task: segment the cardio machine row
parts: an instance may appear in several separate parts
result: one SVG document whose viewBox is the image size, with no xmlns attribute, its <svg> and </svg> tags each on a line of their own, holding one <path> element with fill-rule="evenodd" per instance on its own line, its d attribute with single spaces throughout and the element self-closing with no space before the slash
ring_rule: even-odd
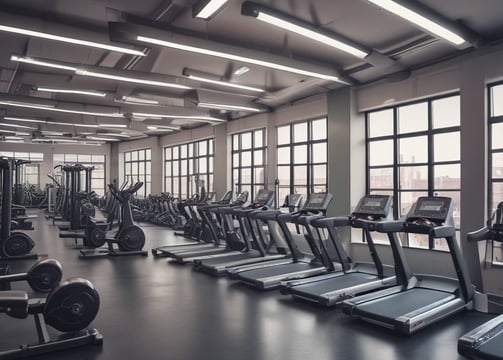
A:
<svg viewBox="0 0 503 360">
<path fill-rule="evenodd" d="M 363 197 L 351 215 L 339 217 L 326 217 L 324 214 L 332 198 L 330 194 L 312 194 L 301 210 L 286 213 L 273 208 L 274 193 L 266 190 L 261 190 L 253 203 L 246 207 L 239 204 L 229 206 L 219 205 L 200 205 L 198 210 L 211 220 L 215 235 L 214 242 L 207 244 L 182 244 L 153 249 L 155 256 L 165 256 L 181 263 L 192 263 L 194 269 L 218 276 L 224 275 L 262 290 L 280 289 L 283 294 L 291 294 L 294 298 L 312 302 L 325 306 L 340 306 L 345 313 L 404 334 L 412 334 L 421 329 L 458 312 L 482 307 L 475 303 L 475 292 L 455 237 L 455 229 L 453 217 L 453 200 L 446 197 L 419 197 L 406 216 L 399 220 L 392 220 L 392 197 L 385 195 L 368 195 Z M 410 234 L 421 234 L 446 241 L 457 278 L 447 278 L 442 276 L 414 274 L 411 270 L 400 242 L 399 233 Z M 353 262 L 346 252 L 339 230 L 345 227 L 361 230 L 372 261 L 368 263 Z M 391 246 L 394 264 L 383 265 L 372 238 L 374 232 L 385 233 Z M 291 206 L 295 207 L 299 195 L 290 195 Z M 499 333 L 503 338 L 503 317 L 498 322 Z M 498 236 L 502 236 L 502 229 L 498 229 Z"/>
</svg>

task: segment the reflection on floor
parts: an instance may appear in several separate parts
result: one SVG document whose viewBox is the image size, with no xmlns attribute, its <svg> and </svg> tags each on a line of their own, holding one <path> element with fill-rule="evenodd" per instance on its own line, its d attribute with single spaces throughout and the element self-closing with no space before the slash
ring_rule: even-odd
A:
<svg viewBox="0 0 503 360">
<path fill-rule="evenodd" d="M 34 221 L 35 230 L 27 233 L 36 241 L 36 251 L 60 260 L 64 269 L 64 277 L 81 276 L 90 279 L 98 289 L 101 297 L 100 313 L 93 324 L 104 336 L 103 348 L 90 346 L 64 352 L 49 354 L 39 359 L 106 359 L 191 360 L 200 358 L 214 360 L 248 360 L 271 359 L 278 360 L 395 359 L 457 359 L 457 341 L 460 336 L 491 317 L 473 312 L 466 312 L 445 320 L 410 337 L 399 336 L 383 329 L 351 318 L 336 310 L 329 310 L 292 300 L 276 291 L 262 293 L 224 278 L 218 279 L 193 271 L 190 266 L 178 265 L 148 256 L 80 260 L 72 239 L 58 239 L 58 228 L 51 225 L 40 212 L 38 220 Z M 0 314 L 0 350 L 14 348 L 20 344 L 36 342 L 35 326 L 32 319 L 18 320 Z M 170 230 L 148 224 L 142 224 L 147 237 L 146 249 L 166 244 L 184 242 L 183 238 L 175 237 Z M 25 271 L 34 260 L 10 262 L 13 273 Z M 14 289 L 28 289 L 27 285 L 21 282 L 13 285 Z"/>
</svg>

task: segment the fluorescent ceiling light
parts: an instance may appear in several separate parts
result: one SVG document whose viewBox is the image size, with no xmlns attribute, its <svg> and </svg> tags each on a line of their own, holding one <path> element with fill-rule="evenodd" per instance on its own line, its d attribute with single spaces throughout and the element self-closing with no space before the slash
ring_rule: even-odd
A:
<svg viewBox="0 0 503 360">
<path fill-rule="evenodd" d="M 265 92 L 265 90 L 258 88 L 243 85 L 227 82 L 225 81 L 215 80 L 200 76 L 188 73 L 188 75 L 186 75 L 188 78 L 194 80 L 218 85 L 228 87 L 245 90 L 256 92 Z"/>
<path fill-rule="evenodd" d="M 90 112 L 86 111 L 65 109 L 52 107 L 49 105 L 35 104 L 27 103 L 12 101 L 0 101 L 0 105 L 28 108 L 38 109 L 52 111 L 56 112 L 69 113 L 84 115 L 106 117 L 111 117 L 116 118 L 123 117 L 123 114 L 119 113 L 110 113 Z"/>
<path fill-rule="evenodd" d="M 24 140 L 24 138 L 17 136 L 4 136 L 4 139 L 7 140 Z"/>
<path fill-rule="evenodd" d="M 34 127 L 33 127 L 22 125 L 7 123 L 1 123 L 0 126 L 7 127 L 17 128 L 33 130 L 38 130 L 38 128 Z"/>
<path fill-rule="evenodd" d="M 148 43 L 195 53 L 222 58 L 235 61 L 248 63 L 260 66 L 307 76 L 317 78 L 333 81 L 341 81 L 335 76 L 329 75 L 306 70 L 285 65 L 280 64 L 258 59 L 250 58 L 238 55 L 203 48 L 187 45 L 172 42 L 148 37 L 142 36 L 137 36 L 137 40 Z"/>
<path fill-rule="evenodd" d="M 52 131 L 48 131 L 44 130 L 40 132 L 45 135 L 56 136 L 62 136 L 65 134 L 62 132 Z"/>
<path fill-rule="evenodd" d="M 99 124 L 98 126 L 100 127 L 104 127 L 121 128 L 126 128 L 127 126 L 127 124 L 116 124 L 107 123 L 103 124 Z"/>
<path fill-rule="evenodd" d="M 165 132 L 167 131 L 171 132 L 175 130 L 166 127 L 156 126 L 149 126 L 151 125 L 147 126 L 147 129 L 153 131 Z"/>
<path fill-rule="evenodd" d="M 66 70 L 73 71 L 76 75 L 107 79 L 112 80 L 142 84 L 165 87 L 174 88 L 185 90 L 191 89 L 191 87 L 184 85 L 173 83 L 151 80 L 139 78 L 130 77 L 91 71 L 81 68 L 73 67 L 51 62 L 37 60 L 25 57 L 20 57 L 13 54 L 10 59 L 13 61 L 22 62 L 28 63 L 41 66 Z"/>
<path fill-rule="evenodd" d="M 372 3 L 407 20 L 428 31 L 456 45 L 461 45 L 466 41 L 461 36 L 418 13 L 413 11 L 402 5 L 390 0 L 368 0 Z"/>
<path fill-rule="evenodd" d="M 121 133 L 108 133 L 105 135 L 112 136 L 127 138 L 130 138 L 131 136 L 132 135 Z"/>
<path fill-rule="evenodd" d="M 38 123 L 46 123 L 46 121 L 44 120 L 35 119 L 27 118 L 23 118 L 6 116 L 2 119 L 7 120 L 23 122 Z"/>
<path fill-rule="evenodd" d="M 293 18 L 291 22 L 287 20 L 288 16 L 277 14 L 275 11 L 263 8 L 252 3 L 244 2 L 242 9 L 242 14 L 256 17 L 256 19 L 308 38 L 345 52 L 362 59 L 368 55 L 368 53 L 351 45 L 336 39 L 334 37 L 326 35 L 314 30 L 310 29 L 310 24 L 306 24 L 305 26 L 299 25 L 302 21 Z M 250 7 L 247 11 L 243 11 L 244 9 Z"/>
<path fill-rule="evenodd" d="M 167 130 L 176 131 L 181 130 L 181 128 L 180 126 L 170 125 L 161 125 L 158 124 L 154 125 L 148 125 L 147 128 L 151 130 L 157 130 L 155 129 L 163 130 Z"/>
<path fill-rule="evenodd" d="M 155 100 L 146 99 L 130 96 L 122 96 L 119 101 L 126 103 L 136 104 L 145 105 L 159 105 L 159 101 Z"/>
<path fill-rule="evenodd" d="M 102 141 L 120 141 L 119 139 L 106 137 L 92 136 L 87 136 L 86 139 Z"/>
<path fill-rule="evenodd" d="M 23 140 L 5 140 L 2 142 L 9 143 L 17 143 L 24 142 L 24 138 Z"/>
<path fill-rule="evenodd" d="M 28 36 L 69 43 L 84 46 L 91 47 L 128 54 L 140 56 L 144 56 L 147 55 L 143 52 L 138 50 L 127 48 L 111 45 L 84 40 L 57 35 L 15 27 L 10 26 L 0 25 L 0 31 L 9 32 Z"/>
<path fill-rule="evenodd" d="M 55 142 L 73 143 L 77 143 L 80 141 L 75 139 L 61 138 L 46 138 L 47 140 Z M 32 141 L 35 140 L 34 138 Z"/>
<path fill-rule="evenodd" d="M 208 19 L 212 16 L 219 10 L 223 7 L 223 5 L 229 0 L 204 0 L 201 9 L 197 11 L 197 10 L 193 12 L 193 16 L 199 18 Z M 194 5 L 197 6 L 198 4 Z"/>
<path fill-rule="evenodd" d="M 81 123 L 76 124 L 60 122 L 48 121 L 46 121 L 46 124 L 58 125 L 63 126 L 69 126 L 86 127 L 95 128 L 100 127 L 96 124 L 79 124 Z"/>
<path fill-rule="evenodd" d="M 72 71 L 76 71 L 77 69 L 78 68 L 74 67 L 43 61 L 32 59 L 28 57 L 21 57 L 14 55 L 13 54 L 10 58 L 11 61 L 13 61 L 32 64 L 47 67 L 66 70 Z"/>
<path fill-rule="evenodd" d="M 236 76 L 240 76 L 250 71 L 250 68 L 249 68 L 245 66 L 241 66 L 232 73 Z"/>
<path fill-rule="evenodd" d="M 13 134 L 17 136 L 27 136 L 31 135 L 30 133 L 26 132 L 21 132 L 8 130 L 4 129 L 0 129 L 0 133 L 6 133 Z"/>
<path fill-rule="evenodd" d="M 196 105 L 199 107 L 217 109 L 229 110 L 234 111 L 247 111 L 258 112 L 262 111 L 262 109 L 251 107 L 235 105 L 227 104 L 223 104 L 204 102 L 200 102 Z"/>
<path fill-rule="evenodd" d="M 165 118 L 180 119 L 184 119 L 198 121 L 224 122 L 226 122 L 226 120 L 221 119 L 212 117 L 210 116 L 202 116 L 195 115 L 191 116 L 183 115 L 158 114 L 140 113 L 132 113 L 133 118 L 134 117 L 156 118 Z"/>
<path fill-rule="evenodd" d="M 179 84 L 150 80 L 138 78 L 129 77 L 117 75 L 102 73 L 98 72 L 88 71 L 84 69 L 78 69 L 75 71 L 76 75 L 95 77 L 107 79 L 134 83 L 150 85 L 157 86 L 174 88 L 187 90 L 192 88 L 187 86 Z"/>
<path fill-rule="evenodd" d="M 38 91 L 47 92 L 58 93 L 73 94 L 84 95 L 101 97 L 105 97 L 106 93 L 104 92 L 85 90 L 60 89 L 52 88 L 39 87 L 35 87 L 35 90 Z"/>
</svg>

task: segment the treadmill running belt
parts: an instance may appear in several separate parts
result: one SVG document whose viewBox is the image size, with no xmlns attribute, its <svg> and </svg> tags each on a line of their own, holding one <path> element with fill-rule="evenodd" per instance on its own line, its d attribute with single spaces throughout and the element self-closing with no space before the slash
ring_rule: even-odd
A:
<svg viewBox="0 0 503 360">
<path fill-rule="evenodd" d="M 412 289 L 381 298 L 357 305 L 357 310 L 355 314 L 383 321 L 389 321 L 437 302 L 447 301 L 454 296 L 452 293 L 431 289 L 419 288 L 414 288 Z"/>
<path fill-rule="evenodd" d="M 291 293 L 300 293 L 309 294 L 320 295 L 337 290 L 346 289 L 346 288 L 366 283 L 377 279 L 376 275 L 357 272 L 354 272 L 332 278 L 301 285 L 295 286 L 290 289 Z"/>
</svg>

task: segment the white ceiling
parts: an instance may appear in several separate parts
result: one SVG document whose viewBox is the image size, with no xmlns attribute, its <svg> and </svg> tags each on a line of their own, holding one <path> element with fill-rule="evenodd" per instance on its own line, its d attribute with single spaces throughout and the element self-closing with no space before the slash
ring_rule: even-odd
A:
<svg viewBox="0 0 503 360">
<path fill-rule="evenodd" d="M 79 140 L 95 134 L 123 141 L 144 136 L 167 133 L 149 130 L 148 125 L 170 124 L 188 129 L 216 121 L 186 119 L 185 116 L 210 117 L 227 121 L 251 115 L 251 111 L 226 111 L 196 107 L 196 101 L 205 99 L 255 107 L 262 111 L 272 111 L 277 107 L 308 96 L 344 86 L 364 84 L 385 78 L 391 80 L 406 77 L 411 70 L 499 42 L 503 39 L 503 0 L 425 0 L 408 2 L 424 7 L 451 23 L 468 29 L 476 40 L 461 49 L 428 34 L 411 24 L 363 0 L 256 0 L 261 4 L 313 25 L 323 30 L 346 38 L 372 51 L 372 55 L 363 60 L 241 14 L 242 0 L 232 0 L 215 16 L 208 21 L 192 17 L 192 0 L 0 0 L 0 25 L 10 25 L 93 41 L 98 41 L 145 50 L 148 55 L 141 57 L 4 32 L 0 32 L 0 101 L 20 101 L 40 104 L 42 100 L 59 108 L 98 112 L 119 112 L 125 114 L 121 119 L 0 105 L 0 116 L 31 117 L 50 122 L 63 122 L 73 126 L 0 120 L 0 136 L 12 136 L 16 132 L 28 132 L 25 141 L 35 138 L 56 138 L 46 130 L 65 132 L 64 136 Z M 337 74 L 345 83 L 319 79 L 230 60 L 140 43 L 131 37 L 138 31 L 166 40 L 175 39 L 229 48 L 237 55 L 251 52 L 263 58 L 278 56 L 281 61 L 299 63 L 307 69 L 314 67 Z M 99 71 L 113 72 L 117 75 L 173 82 L 189 86 L 191 90 L 175 89 L 141 83 L 128 83 L 114 80 L 77 75 L 70 71 L 11 61 L 12 54 Z M 207 73 L 237 84 L 263 88 L 266 92 L 259 94 L 249 91 L 229 90 L 222 87 L 186 79 L 182 74 L 185 68 Z M 35 86 L 104 91 L 108 94 L 102 98 L 79 95 L 48 93 L 34 90 Z M 117 102 L 123 95 L 159 101 L 161 106 L 134 105 Z M 151 116 L 132 116 L 133 113 L 174 114 L 173 118 L 156 119 Z M 232 73 L 245 64 L 251 70 L 238 77 Z M 91 126 L 110 123 L 123 124 L 125 128 Z M 34 129 L 3 127 L 1 123 L 29 126 Z"/>
</svg>

